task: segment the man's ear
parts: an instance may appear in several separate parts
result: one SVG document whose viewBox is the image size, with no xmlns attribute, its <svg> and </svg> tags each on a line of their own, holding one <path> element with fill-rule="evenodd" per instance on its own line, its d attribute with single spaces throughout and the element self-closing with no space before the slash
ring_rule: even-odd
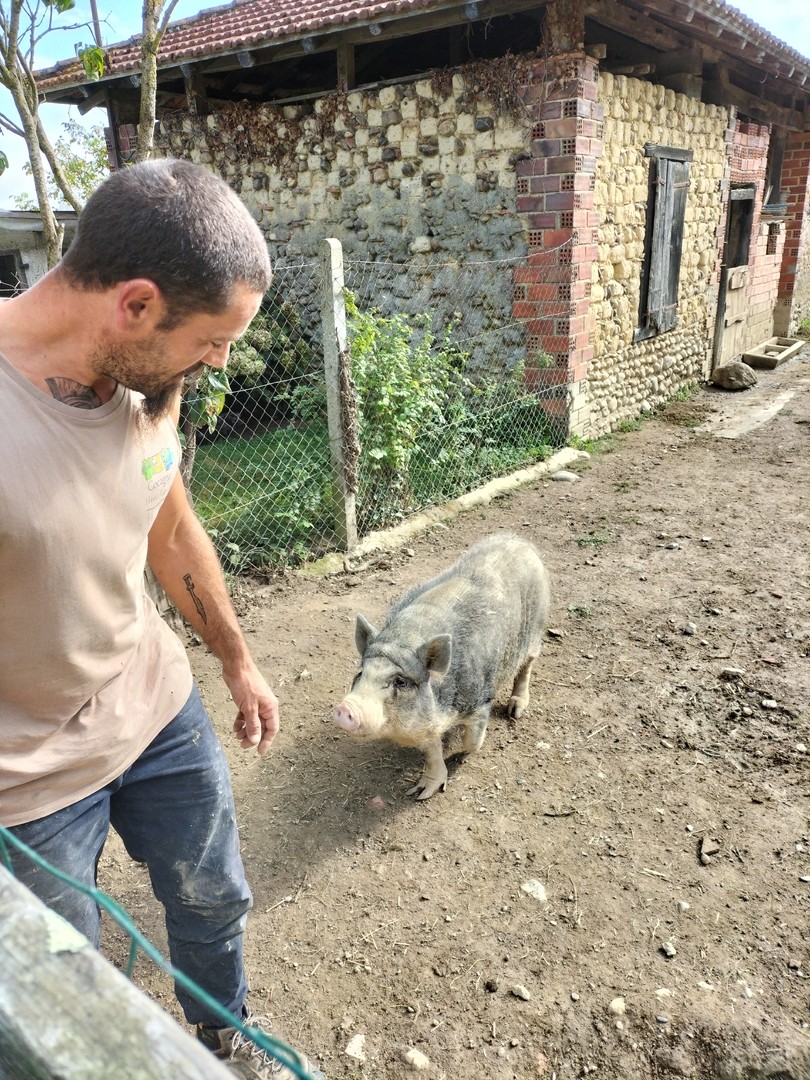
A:
<svg viewBox="0 0 810 1080">
<path fill-rule="evenodd" d="M 165 304 L 161 293 L 155 282 L 145 278 L 136 278 L 121 283 L 117 286 L 116 303 L 116 323 L 118 331 L 139 333 L 145 330 L 154 330 L 162 320 L 165 314 Z"/>
</svg>

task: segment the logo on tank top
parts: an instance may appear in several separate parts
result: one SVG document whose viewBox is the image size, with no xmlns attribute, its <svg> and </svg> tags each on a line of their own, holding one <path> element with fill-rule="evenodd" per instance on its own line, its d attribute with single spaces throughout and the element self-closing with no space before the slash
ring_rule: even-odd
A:
<svg viewBox="0 0 810 1080">
<path fill-rule="evenodd" d="M 141 467 L 141 471 L 147 485 L 147 509 L 151 510 L 160 505 L 168 490 L 171 485 L 174 475 L 175 456 L 171 448 L 167 447 L 143 459 Z"/>
</svg>

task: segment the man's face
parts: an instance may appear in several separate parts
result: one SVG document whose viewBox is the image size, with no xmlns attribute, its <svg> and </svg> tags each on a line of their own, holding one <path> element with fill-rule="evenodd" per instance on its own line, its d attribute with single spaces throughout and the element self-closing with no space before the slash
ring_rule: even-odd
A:
<svg viewBox="0 0 810 1080">
<path fill-rule="evenodd" d="M 134 341 L 127 343 L 118 342 L 95 361 L 94 367 L 99 376 L 106 376 L 127 387 L 144 395 L 144 415 L 154 421 L 167 412 L 185 380 L 198 374 L 204 365 L 222 369 L 226 366 L 231 343 L 242 336 L 258 310 L 263 295 L 241 286 L 236 290 L 232 304 L 215 314 L 200 313 L 192 315 L 170 330 L 156 329 Z"/>
</svg>

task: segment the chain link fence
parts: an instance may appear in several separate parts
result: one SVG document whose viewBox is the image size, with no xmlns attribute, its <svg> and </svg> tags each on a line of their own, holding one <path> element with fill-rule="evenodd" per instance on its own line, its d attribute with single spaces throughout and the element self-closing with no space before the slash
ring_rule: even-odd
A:
<svg viewBox="0 0 810 1080">
<path fill-rule="evenodd" d="M 527 265 L 530 255 L 492 261 L 449 262 L 426 256 L 401 263 L 374 261 L 342 263 L 338 242 L 331 241 L 333 256 L 309 262 L 276 262 L 273 286 L 246 336 L 234 347 L 229 368 L 231 389 L 213 432 L 199 432 L 191 485 L 195 508 L 229 570 L 235 572 L 271 568 L 351 547 L 357 539 L 546 457 L 566 441 L 565 409 L 559 406 L 568 389 L 563 380 L 542 377 L 556 360 L 540 351 L 526 321 L 513 316 L 515 270 Z M 564 316 L 549 301 L 544 317 Z"/>
</svg>

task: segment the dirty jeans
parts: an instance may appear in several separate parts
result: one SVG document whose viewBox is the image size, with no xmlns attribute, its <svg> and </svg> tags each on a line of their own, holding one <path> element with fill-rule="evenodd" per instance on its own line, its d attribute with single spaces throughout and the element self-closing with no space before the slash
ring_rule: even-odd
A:
<svg viewBox="0 0 810 1080">
<path fill-rule="evenodd" d="M 238 1016 L 248 991 L 243 966 L 243 934 L 252 900 L 241 860 L 230 779 L 224 755 L 195 685 L 185 706 L 123 774 L 95 793 L 62 810 L 9 830 L 44 859 L 89 887 L 95 885 L 97 867 L 111 823 L 133 859 L 147 865 L 155 896 L 164 904 L 171 962 L 222 1005 Z M 36 866 L 8 845 L 15 874 L 39 899 L 66 918 L 98 948 L 101 917 L 95 901 Z M 223 1022 L 175 983 L 175 992 L 189 1024 Z"/>
</svg>

